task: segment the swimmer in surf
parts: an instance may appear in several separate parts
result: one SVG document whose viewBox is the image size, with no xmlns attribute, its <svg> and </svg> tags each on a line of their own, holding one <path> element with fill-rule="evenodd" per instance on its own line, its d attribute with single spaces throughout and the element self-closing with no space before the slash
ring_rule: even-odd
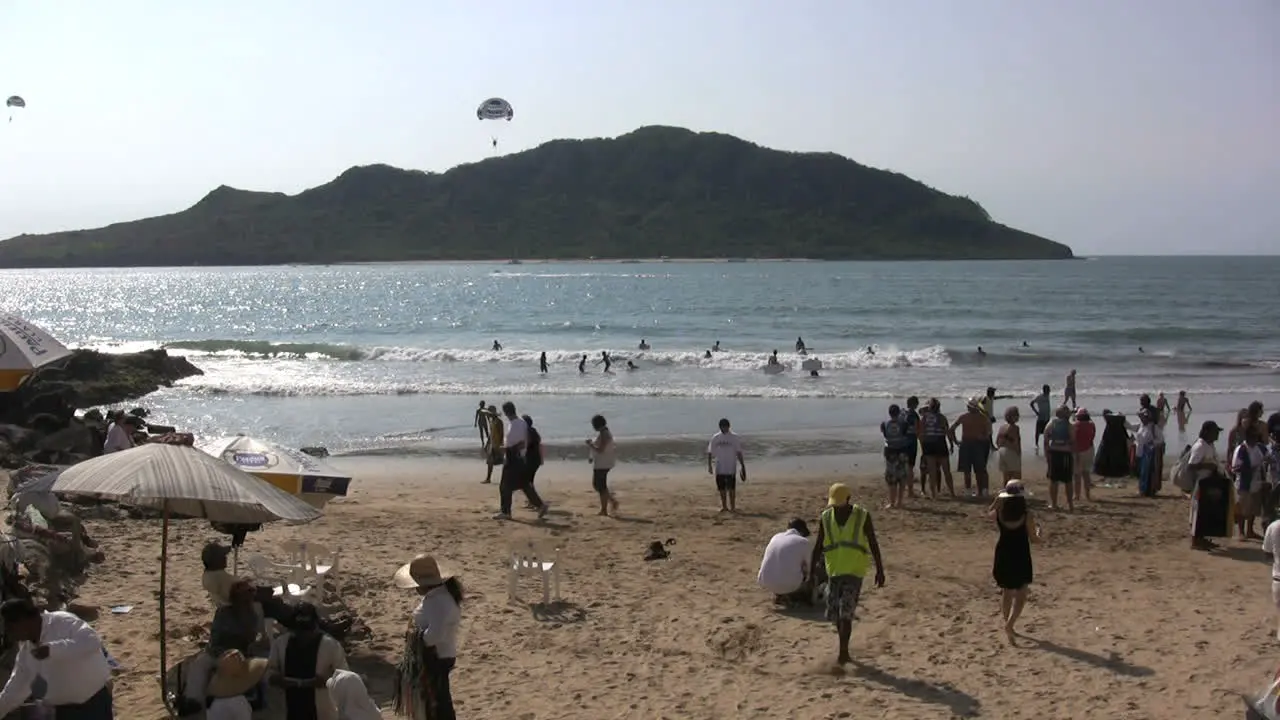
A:
<svg viewBox="0 0 1280 720">
<path fill-rule="evenodd" d="M 772 354 L 768 360 L 768 365 L 775 366 L 780 364 L 777 356 L 778 352 L 775 348 Z"/>
<path fill-rule="evenodd" d="M 707 350 L 704 355 L 704 359 L 710 359 L 712 358 L 712 354 L 711 350 Z"/>
<path fill-rule="evenodd" d="M 626 366 L 629 371 L 640 369 L 629 359 Z"/>
<path fill-rule="evenodd" d="M 497 147 L 497 140 L 496 138 L 492 138 L 492 146 L 495 151 Z"/>
<path fill-rule="evenodd" d="M 981 358 L 986 356 L 986 353 L 981 346 L 977 346 L 977 355 Z"/>
<path fill-rule="evenodd" d="M 799 353 L 804 353 L 806 349 L 806 345 L 801 337 L 798 337 L 795 346 L 796 351 Z"/>
<path fill-rule="evenodd" d="M 1029 346 L 1028 342 L 1024 340 L 1022 343 L 1022 347 L 1025 348 L 1029 348 Z"/>
<path fill-rule="evenodd" d="M 547 355 L 545 351 L 543 351 L 540 356 L 539 364 L 540 366 L 540 374 L 547 374 L 548 370 L 548 366 Z"/>
<path fill-rule="evenodd" d="M 1138 349 L 1138 353 L 1143 354 L 1145 354 L 1145 351 L 1143 347 L 1139 345 Z"/>
<path fill-rule="evenodd" d="M 643 337 L 638 346 L 639 350 L 646 351 L 650 349 L 650 346 Z"/>
<path fill-rule="evenodd" d="M 495 339 L 492 345 L 492 352 L 498 352 L 502 350 L 501 344 Z"/>
<path fill-rule="evenodd" d="M 596 362 L 597 365 L 602 364 L 604 365 L 603 373 L 611 373 L 611 369 L 612 361 L 607 351 L 601 351 L 601 359 Z"/>
<path fill-rule="evenodd" d="M 585 374 L 585 364 L 587 360 L 587 355 L 583 354 L 578 365 L 578 369 L 580 374 Z"/>
<path fill-rule="evenodd" d="M 711 350 L 713 352 L 717 352 L 721 351 L 721 346 L 720 341 L 717 340 L 714 344 Z"/>
<path fill-rule="evenodd" d="M 819 377 L 819 372 L 816 370 L 811 370 L 810 373 L 810 377 L 816 378 Z"/>
<path fill-rule="evenodd" d="M 866 353 L 869 355 L 875 355 L 875 352 L 873 346 L 868 345 L 866 349 Z"/>
</svg>

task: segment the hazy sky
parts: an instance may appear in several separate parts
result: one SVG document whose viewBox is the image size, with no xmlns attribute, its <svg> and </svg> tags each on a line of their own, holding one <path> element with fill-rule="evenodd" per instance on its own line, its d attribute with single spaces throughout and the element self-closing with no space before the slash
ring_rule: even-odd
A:
<svg viewBox="0 0 1280 720">
<path fill-rule="evenodd" d="M 513 102 L 517 117 L 500 134 L 506 150 L 524 149 L 553 138 L 614 136 L 651 123 L 725 132 L 775 148 L 832 151 L 977 199 L 1000 221 L 1067 243 L 1079 253 L 1277 252 L 1280 247 L 1280 0 L 647 0 L 643 2 L 462 0 L 11 0 L 0 5 L 0 97 L 19 93 L 29 105 L 0 127 L 0 237 L 100 225 L 183 209 L 220 184 L 290 193 L 328 181 L 351 165 L 377 162 L 436 171 L 489 156 L 489 128 L 474 118 L 478 102 L 495 94 Z"/>
</svg>

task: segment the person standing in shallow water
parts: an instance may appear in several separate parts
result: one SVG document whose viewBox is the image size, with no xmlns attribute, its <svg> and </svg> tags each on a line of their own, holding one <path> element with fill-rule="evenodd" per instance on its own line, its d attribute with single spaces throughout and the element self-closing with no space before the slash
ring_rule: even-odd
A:
<svg viewBox="0 0 1280 720">
<path fill-rule="evenodd" d="M 1065 381 L 1063 405 L 1069 403 L 1073 411 L 1077 406 L 1077 392 L 1076 388 L 1077 374 L 1077 370 L 1073 369 L 1067 374 Z"/>
<path fill-rule="evenodd" d="M 1015 624 L 1025 607 L 1028 587 L 1033 582 L 1033 567 L 1030 544 L 1039 541 L 1041 534 L 1026 503 L 1023 484 L 1018 480 L 1010 480 L 988 510 L 988 517 L 995 520 L 1000 535 L 995 548 L 993 566 L 993 578 L 1001 590 L 1001 615 L 1004 631 L 1010 644 L 1015 644 L 1016 631 Z"/>
<path fill-rule="evenodd" d="M 541 374 L 548 374 L 548 366 L 547 355 L 545 351 L 541 352 L 539 361 L 540 371 Z"/>
<path fill-rule="evenodd" d="M 835 624 L 839 641 L 838 664 L 844 665 L 852 662 L 849 647 L 853 623 L 865 576 L 873 559 L 875 566 L 874 586 L 881 588 L 885 583 L 885 570 L 870 513 L 864 508 L 851 502 L 851 491 L 845 484 L 835 483 L 829 489 L 827 508 L 821 513 L 818 533 L 812 555 L 810 567 L 815 569 L 822 561 L 828 576 L 826 618 Z"/>
</svg>

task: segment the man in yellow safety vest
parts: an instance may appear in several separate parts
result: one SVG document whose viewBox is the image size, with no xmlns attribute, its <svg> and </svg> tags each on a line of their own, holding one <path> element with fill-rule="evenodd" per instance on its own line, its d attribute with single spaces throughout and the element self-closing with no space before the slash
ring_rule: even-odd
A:
<svg viewBox="0 0 1280 720">
<path fill-rule="evenodd" d="M 851 491 L 845 484 L 837 483 L 830 487 L 827 508 L 821 513 L 817 537 L 814 546 L 811 567 L 817 567 L 820 560 L 824 562 L 828 577 L 826 618 L 836 624 L 839 640 L 838 664 L 852 663 L 848 645 L 864 577 L 873 558 L 875 565 L 875 587 L 883 587 L 885 580 L 884 568 L 870 513 L 864 508 L 851 502 Z"/>
</svg>

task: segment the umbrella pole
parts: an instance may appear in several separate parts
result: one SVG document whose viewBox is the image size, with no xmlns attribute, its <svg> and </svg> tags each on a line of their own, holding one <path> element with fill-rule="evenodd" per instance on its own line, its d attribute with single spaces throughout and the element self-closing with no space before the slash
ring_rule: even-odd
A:
<svg viewBox="0 0 1280 720">
<path fill-rule="evenodd" d="M 160 633 L 160 674 L 159 679 L 161 688 L 162 702 L 170 718 L 175 718 L 176 714 L 169 700 L 167 681 L 167 642 L 166 609 L 167 571 L 169 524 L 169 503 L 165 501 L 163 508 L 163 522 L 161 555 L 159 611 Z"/>
</svg>

